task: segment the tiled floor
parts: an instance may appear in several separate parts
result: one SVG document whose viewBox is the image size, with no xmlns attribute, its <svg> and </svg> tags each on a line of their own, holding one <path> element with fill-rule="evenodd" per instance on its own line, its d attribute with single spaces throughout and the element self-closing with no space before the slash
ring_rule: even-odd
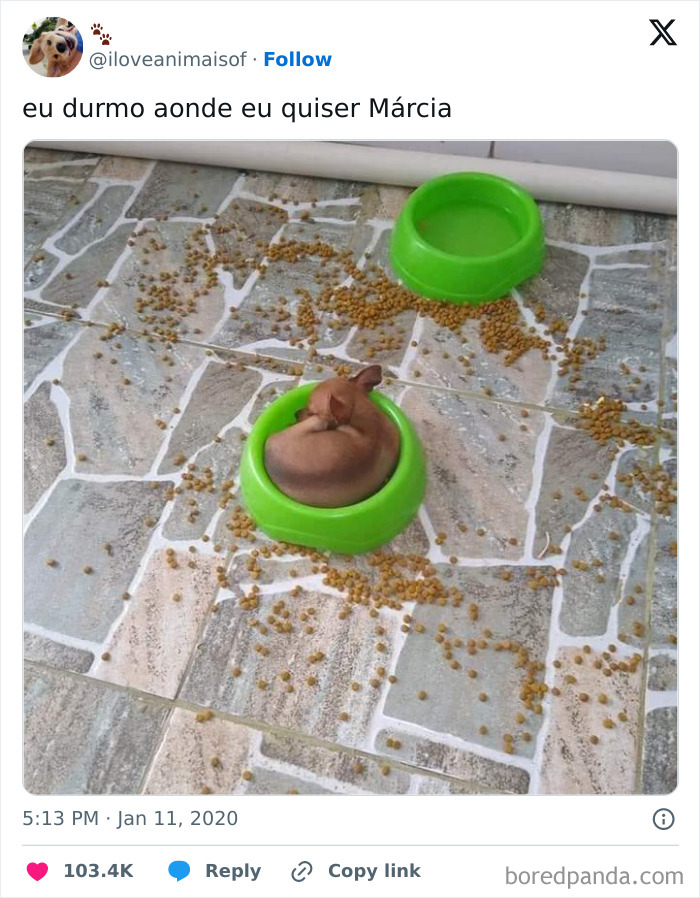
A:
<svg viewBox="0 0 700 898">
<path fill-rule="evenodd" d="M 485 320 L 470 317 L 450 329 L 409 304 L 377 334 L 338 315 L 323 300 L 325 266 L 316 252 L 291 263 L 269 249 L 284 240 L 321 241 L 363 269 L 390 272 L 387 253 L 391 224 L 409 193 L 399 188 L 31 149 L 26 150 L 25 258 L 26 788 L 36 793 L 599 793 L 668 792 L 675 787 L 676 748 L 675 375 L 675 220 L 660 216 L 544 204 L 548 256 L 543 273 L 514 293 L 515 330 L 553 343 L 545 352 L 534 348 L 507 366 L 506 354 L 489 344 Z M 414 420 L 429 458 L 429 488 L 418 518 L 376 564 L 373 558 L 305 557 L 277 547 L 235 515 L 241 442 L 266 402 L 300 381 L 327 376 L 334 365 L 380 361 L 391 379 L 384 388 Z M 646 437 L 596 441 L 583 427 L 582 405 L 605 396 L 628 404 L 622 417 L 647 426 Z M 415 602 L 410 583 L 417 576 L 432 583 L 431 601 Z M 314 348 L 303 339 L 309 307 L 317 319 Z M 566 354 L 581 350 L 586 364 L 566 370 Z M 347 276 L 338 261 L 335 286 Z"/>
</svg>

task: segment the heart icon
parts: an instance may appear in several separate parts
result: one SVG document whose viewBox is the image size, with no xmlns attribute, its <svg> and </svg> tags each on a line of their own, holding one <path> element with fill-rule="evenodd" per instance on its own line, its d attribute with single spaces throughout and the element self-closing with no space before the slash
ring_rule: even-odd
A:
<svg viewBox="0 0 700 898">
<path fill-rule="evenodd" d="M 37 863 L 32 863 L 27 864 L 27 873 L 36 881 L 42 880 L 48 871 L 48 866 L 45 862 Z"/>
</svg>

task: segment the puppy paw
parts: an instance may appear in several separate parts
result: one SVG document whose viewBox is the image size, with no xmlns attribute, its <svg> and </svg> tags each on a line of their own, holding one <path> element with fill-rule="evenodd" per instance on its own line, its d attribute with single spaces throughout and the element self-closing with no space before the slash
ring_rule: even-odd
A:
<svg viewBox="0 0 700 898">
<path fill-rule="evenodd" d="M 97 24 L 93 23 L 92 27 L 92 31 L 93 35 L 98 36 L 102 35 L 101 34 L 102 28 L 101 24 Z"/>
<path fill-rule="evenodd" d="M 102 45 L 109 45 L 111 40 L 111 35 L 105 34 L 101 35 L 103 36 Z"/>
</svg>

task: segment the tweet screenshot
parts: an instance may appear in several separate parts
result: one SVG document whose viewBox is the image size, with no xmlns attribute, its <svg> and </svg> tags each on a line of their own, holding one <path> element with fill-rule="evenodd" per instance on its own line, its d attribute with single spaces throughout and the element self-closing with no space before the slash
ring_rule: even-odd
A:
<svg viewBox="0 0 700 898">
<path fill-rule="evenodd" d="M 699 489 L 700 2 L 562 0 L 124 0 L 0 0 L 0 435 L 0 895 L 4 898 L 365 898 L 700 898 Z"/>
</svg>

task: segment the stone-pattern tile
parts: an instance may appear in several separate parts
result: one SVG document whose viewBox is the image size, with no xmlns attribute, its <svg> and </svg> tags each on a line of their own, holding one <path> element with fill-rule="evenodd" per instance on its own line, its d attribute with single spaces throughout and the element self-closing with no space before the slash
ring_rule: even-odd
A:
<svg viewBox="0 0 700 898">
<path fill-rule="evenodd" d="M 425 501 L 425 508 L 435 532 L 445 534 L 444 555 L 513 559 L 521 557 L 528 524 L 528 516 L 525 506 L 532 484 L 532 473 L 538 436 L 544 424 L 544 415 L 540 412 L 531 412 L 526 430 L 521 430 L 522 419 L 518 408 L 460 396 L 454 393 L 441 393 L 415 388 L 406 393 L 401 405 L 413 422 L 424 446 L 428 447 L 427 458 L 429 486 Z"/>
<path fill-rule="evenodd" d="M 423 795 L 456 795 L 481 794 L 484 790 L 467 782 L 462 782 L 454 780 L 449 780 L 420 775 L 415 777 L 414 780 L 417 784 L 416 794 Z"/>
<path fill-rule="evenodd" d="M 228 427 L 250 400 L 262 383 L 262 375 L 253 369 L 226 365 L 213 361 L 208 363 L 197 383 L 186 406 L 178 417 L 170 438 L 167 457 L 160 466 L 161 473 L 170 473 L 182 467 L 182 463 L 175 465 L 172 459 L 182 456 L 188 460 L 204 446 L 208 446 L 220 433 L 223 428 Z"/>
<path fill-rule="evenodd" d="M 297 768 L 297 776 L 307 771 L 327 783 L 332 781 L 343 787 L 343 791 L 359 790 L 376 794 L 401 794 L 406 792 L 409 786 L 409 773 L 391 764 L 393 757 L 388 759 L 386 749 L 377 753 L 382 756 L 374 758 L 326 748 L 286 736 L 267 733 L 263 736 L 259 750 L 261 758 L 273 760 Z"/>
<path fill-rule="evenodd" d="M 359 198 L 368 185 L 361 182 L 312 178 L 306 176 L 269 172 L 251 172 L 246 175 L 243 191 L 262 199 L 277 200 L 283 203 L 292 203 L 296 200 L 302 203 L 309 204 L 319 201 L 329 201 L 338 199 Z"/>
<path fill-rule="evenodd" d="M 216 515 L 220 518 L 214 534 L 217 540 L 224 535 L 229 516 L 224 512 L 230 503 L 226 497 L 230 496 L 229 490 L 222 489 L 224 484 L 234 484 L 237 477 L 243 445 L 242 441 L 243 431 L 231 427 L 220 441 L 207 444 L 197 452 L 195 470 L 192 474 L 193 479 L 183 480 L 177 490 L 173 505 L 163 527 L 163 535 L 170 540 L 200 540 L 210 526 Z M 215 484 L 223 484 L 220 491 L 203 485 L 210 482 L 209 477 Z M 172 466 L 172 458 L 181 460 L 182 456 L 171 456 L 168 466 Z"/>
<path fill-rule="evenodd" d="M 94 655 L 91 651 L 63 644 L 34 633 L 24 632 L 24 655 L 26 660 L 44 663 L 50 667 L 81 673 L 85 673 L 89 671 L 94 660 Z"/>
<path fill-rule="evenodd" d="M 650 607 L 654 604 L 653 592 L 650 588 L 650 532 L 646 532 L 638 542 L 625 577 L 620 579 L 618 599 L 618 604 L 614 610 L 617 614 L 617 640 L 641 650 L 653 645 L 654 626 L 650 634 L 647 622 Z M 668 633 L 676 633 L 675 618 Z M 664 647 L 671 647 L 668 637 L 664 643 Z M 658 551 L 654 557 L 655 564 L 658 558 Z"/>
<path fill-rule="evenodd" d="M 183 165 L 169 162 L 158 162 L 149 176 L 143 188 L 127 211 L 128 217 L 139 219 L 159 217 L 164 215 L 208 218 L 212 216 L 232 189 L 239 174 L 237 170 L 206 166 Z"/>
<path fill-rule="evenodd" d="M 205 361 L 201 348 L 179 345 L 170 350 L 126 334 L 104 341 L 105 331 L 94 327 L 85 330 L 65 359 L 61 384 L 70 401 L 70 420 L 76 454 L 75 467 L 80 473 L 144 475 L 150 470 L 177 415 L 174 411 L 195 369 Z M 84 376 L 87 369 L 92 373 L 89 379 Z"/>
<path fill-rule="evenodd" d="M 547 250 L 545 261 L 542 269 L 535 277 L 531 278 L 518 288 L 525 303 L 532 307 L 541 304 L 548 321 L 559 319 L 569 325 L 573 322 L 579 307 L 581 286 L 589 267 L 589 261 L 586 255 L 557 246 L 549 246 Z"/>
<path fill-rule="evenodd" d="M 235 315 L 226 320 L 213 338 L 214 343 L 225 348 L 237 348 L 265 341 L 264 354 L 279 358 L 304 359 L 308 351 L 302 347 L 279 346 L 275 344 L 300 331 L 294 325 L 301 300 L 298 290 L 303 289 L 312 297 L 317 297 L 323 287 L 316 275 L 319 270 L 319 256 L 303 256 L 292 265 L 282 260 L 271 260 L 267 266 L 264 276 L 257 279 L 247 296 L 237 309 Z M 281 240 L 312 244 L 317 239 L 339 251 L 350 250 L 357 262 L 368 244 L 372 233 L 368 226 L 362 225 L 353 228 L 330 223 L 309 224 L 292 222 L 282 230 Z M 316 314 L 318 338 L 315 348 L 319 351 L 336 347 L 344 341 L 350 332 L 348 327 L 339 328 L 337 320 L 327 311 Z M 289 320 L 278 324 L 278 331 L 274 330 L 277 318 L 272 308 L 277 305 L 280 296 L 287 300 L 283 308 L 291 316 Z M 334 276 L 334 283 L 340 283 L 346 276 L 341 272 Z M 286 329 L 287 324 L 292 325 L 292 331 Z"/>
<path fill-rule="evenodd" d="M 59 258 L 45 249 L 41 249 L 36 251 L 25 265 L 24 274 L 24 286 L 27 291 L 33 290 L 41 286 L 48 278 L 58 264 Z"/>
<path fill-rule="evenodd" d="M 138 794 L 165 717 L 165 709 L 95 681 L 29 666 L 25 673 L 24 787 L 33 794 Z"/>
<path fill-rule="evenodd" d="M 656 450 L 656 446 L 628 448 L 620 454 L 614 481 L 610 481 L 609 485 L 621 499 L 650 516 L 654 508 L 654 497 L 652 492 L 643 488 L 641 483 L 638 479 L 634 479 L 635 472 L 639 470 L 648 470 L 654 465 Z M 628 481 L 631 475 L 633 477 L 632 482 Z"/>
<path fill-rule="evenodd" d="M 152 534 L 152 527 L 160 515 L 165 499 L 146 482 L 130 481 L 104 483 L 73 479 L 58 481 L 38 516 L 31 521 L 26 540 L 25 591 L 25 614 L 28 621 L 63 634 L 89 640 L 103 640 L 122 608 L 122 593 L 127 591 Z"/>
<path fill-rule="evenodd" d="M 24 149 L 24 168 L 25 176 L 31 178 L 38 178 L 60 175 L 76 179 L 85 178 L 94 172 L 100 160 L 100 156 L 88 155 L 81 152 L 48 149 L 29 145 Z"/>
<path fill-rule="evenodd" d="M 393 368 L 397 374 L 411 341 L 417 317 L 415 311 L 407 311 L 398 315 L 392 322 L 376 331 L 366 328 L 358 327 L 348 341 L 345 351 L 348 357 L 367 364 L 380 364 L 385 367 Z M 391 345 L 387 346 L 386 337 L 391 337 Z"/>
<path fill-rule="evenodd" d="M 362 208 L 359 202 L 353 202 L 349 204 L 326 204 L 308 209 L 299 208 L 300 204 L 293 201 L 291 210 L 287 204 L 287 209 L 291 221 L 314 223 L 345 221 L 352 222 L 357 221 L 360 217 Z"/>
<path fill-rule="evenodd" d="M 677 662 L 675 657 L 667 654 L 659 654 L 652 657 L 649 662 L 648 688 L 657 691 L 672 691 L 677 689 Z"/>
<path fill-rule="evenodd" d="M 631 265 L 645 265 L 657 267 L 661 267 L 665 265 L 672 248 L 670 245 L 667 249 L 663 244 L 651 249 L 633 249 L 609 252 L 603 252 L 597 256 L 596 260 L 597 264 L 604 265 L 628 264 Z"/>
<path fill-rule="evenodd" d="M 504 365 L 505 353 L 488 353 L 479 339 L 479 321 L 469 320 L 464 323 L 459 333 L 448 330 L 425 317 L 417 339 L 418 347 L 410 350 L 416 354 L 410 358 L 402 373 L 405 379 L 411 382 L 450 389 L 497 396 L 504 399 L 530 403 L 540 403 L 544 401 L 551 374 L 551 363 L 543 359 L 540 353 L 533 352 L 527 353 L 508 366 Z M 461 360 L 467 358 L 469 362 L 468 369 Z"/>
<path fill-rule="evenodd" d="M 167 343 L 186 338 L 201 341 L 208 338 L 224 313 L 224 287 L 219 283 L 215 286 L 209 285 L 203 268 L 211 250 L 197 233 L 198 225 L 193 222 L 157 221 L 134 230 L 128 243 L 129 249 L 118 272 L 104 292 L 94 311 L 94 319 L 105 323 L 115 321 L 159 343 Z M 192 256 L 192 262 L 186 265 L 185 258 Z"/>
<path fill-rule="evenodd" d="M 73 255 L 79 252 L 89 244 L 103 239 L 112 226 L 120 216 L 124 205 L 133 192 L 133 188 L 124 186 L 112 186 L 106 188 L 102 194 L 89 206 L 71 228 L 69 228 L 55 244 L 56 248 L 66 253 Z"/>
<path fill-rule="evenodd" d="M 542 470 L 542 478 L 536 513 L 537 532 L 535 543 L 538 549 L 545 548 L 548 539 L 551 547 L 560 547 L 567 533 L 567 527 L 571 528 L 583 520 L 591 501 L 607 483 L 610 488 L 614 485 L 606 480 L 611 464 L 608 446 L 594 443 L 586 433 L 573 427 L 563 427 L 554 422 L 549 438 Z"/>
<path fill-rule="evenodd" d="M 236 794 L 263 794 L 268 795 L 273 794 L 334 794 L 335 790 L 324 788 L 319 784 L 311 780 L 307 780 L 285 773 L 257 766 L 253 764 L 250 771 L 252 775 L 250 781 L 243 780 L 235 790 Z"/>
<path fill-rule="evenodd" d="M 390 753 L 399 759 L 426 770 L 431 770 L 455 777 L 466 792 L 479 793 L 508 793 L 527 794 L 530 778 L 526 770 L 505 761 L 494 760 L 463 748 L 456 747 L 423 737 L 394 730 L 386 730 L 378 734 L 378 741 L 384 744 L 387 737 L 395 743 L 399 742 L 401 747 Z M 441 791 L 426 785 L 419 791 L 431 794 L 445 794 Z"/>
<path fill-rule="evenodd" d="M 474 315 L 452 330 L 410 307 L 370 331 L 315 305 L 321 292 L 346 280 L 346 263 L 303 254 L 292 263 L 269 248 L 280 240 L 327 243 L 361 268 L 375 266 L 392 282 L 390 229 L 411 189 L 116 157 L 87 156 L 28 148 L 26 154 L 25 382 L 27 509 L 26 653 L 31 665 L 33 702 L 51 702 L 79 720 L 77 753 L 64 720 L 58 728 L 56 762 L 47 779 L 36 764 L 55 733 L 34 715 L 28 752 L 34 783 L 50 791 L 435 794 L 659 791 L 675 780 L 675 711 L 657 705 L 676 701 L 676 508 L 659 506 L 659 489 L 675 493 L 676 370 L 675 221 L 662 216 L 541 204 L 549 246 L 543 271 L 514 292 L 515 331 L 553 339 L 547 358 L 534 349 L 507 365 L 505 351 L 486 350 L 486 323 Z M 413 419 L 427 454 L 429 483 L 421 514 L 384 552 L 431 559 L 433 576 L 462 599 L 393 610 L 347 604 L 332 578 L 378 590 L 382 575 L 375 558 L 289 554 L 240 522 L 238 472 L 245 435 L 268 403 L 298 383 L 328 377 L 337 363 L 384 365 L 383 389 Z M 661 410 L 666 432 L 650 447 L 600 445 L 578 428 L 578 407 L 603 393 L 635 403 L 626 415 L 653 427 Z M 617 645 L 617 659 L 639 652 L 634 675 L 602 671 L 574 641 Z M 582 701 L 566 677 L 575 675 L 589 692 L 607 692 L 614 728 L 601 723 L 602 704 Z M 101 758 L 92 754 L 80 778 L 70 766 L 111 729 L 116 734 Z M 581 369 L 556 374 L 567 353 L 576 358 L 575 338 L 592 351 Z M 639 720 L 643 670 L 648 670 L 646 726 Z M 126 745 L 126 760 L 109 754 L 116 743 Z M 636 764 L 645 728 L 644 770 Z M 318 339 L 308 343 L 310 311 Z M 584 738 L 597 725 L 598 745 Z"/>
<path fill-rule="evenodd" d="M 252 424 L 259 416 L 267 406 L 277 398 L 295 387 L 299 386 L 300 382 L 298 378 L 285 377 L 267 383 L 259 389 L 257 395 L 248 415 L 249 422 Z"/>
<path fill-rule="evenodd" d="M 218 715 L 208 716 L 178 708 L 172 714 L 163 740 L 154 759 L 144 790 L 148 794 L 195 794 L 208 791 L 214 794 L 346 794 L 356 792 L 379 794 L 403 794 L 409 789 L 410 777 L 406 771 L 391 765 L 385 758 L 371 758 L 312 744 L 290 736 L 258 731 Z"/>
<path fill-rule="evenodd" d="M 150 160 L 127 157 L 113 156 L 103 156 L 93 171 L 93 175 L 95 179 L 101 178 L 130 181 L 138 181 L 145 176 L 153 164 Z"/>
<path fill-rule="evenodd" d="M 267 247 L 274 236 L 288 220 L 288 216 L 283 210 L 246 199 L 236 198 L 219 215 L 211 231 L 213 241 L 217 249 L 225 259 L 224 268 L 230 271 L 235 288 L 241 288 L 252 273 L 263 261 Z"/>
<path fill-rule="evenodd" d="M 51 400 L 51 386 L 44 382 L 32 395 L 25 404 L 24 433 L 24 512 L 30 511 L 38 500 L 53 483 L 66 464 L 66 455 L 62 427 L 57 410 Z"/>
<path fill-rule="evenodd" d="M 184 699 L 256 721 L 313 735 L 318 738 L 354 747 L 362 742 L 373 713 L 381 702 L 386 683 L 375 688 L 369 682 L 376 677 L 375 668 L 385 663 L 399 625 L 394 617 L 381 620 L 387 632 L 382 638 L 387 651 L 376 650 L 376 621 L 359 611 L 343 619 L 338 616 L 346 603 L 333 595 L 304 590 L 297 596 L 291 596 L 291 590 L 263 594 L 255 618 L 265 621 L 278 601 L 284 600 L 294 626 L 293 632 L 281 633 L 270 628 L 265 635 L 251 625 L 251 616 L 233 600 L 221 602 L 218 613 L 207 622 L 198 651 L 181 692 Z M 325 655 L 318 663 L 308 660 L 319 651 Z M 349 716 L 347 723 L 339 719 L 341 710 Z M 351 683 L 358 683 L 359 689 L 353 690 Z"/>
<path fill-rule="evenodd" d="M 111 269 L 125 249 L 128 238 L 133 229 L 131 225 L 121 225 L 111 234 L 98 241 L 89 251 L 79 255 L 42 289 L 42 299 L 48 302 L 63 306 L 86 308 L 95 297 L 100 289 L 99 282 L 106 280 Z"/>
<path fill-rule="evenodd" d="M 676 220 L 668 216 L 637 212 L 622 212 L 618 210 L 549 203 L 538 203 L 543 219 L 546 238 L 551 241 L 560 241 L 573 244 L 605 247 L 662 241 L 668 241 L 668 245 L 675 244 L 676 232 Z"/>
<path fill-rule="evenodd" d="M 599 670 L 594 665 L 599 653 L 587 653 L 582 650 L 568 648 L 559 652 L 557 660 L 562 664 L 553 684 L 562 694 L 552 698 L 549 725 L 545 743 L 540 788 L 544 794 L 627 794 L 635 791 L 639 704 L 642 685 L 640 667 L 635 674 L 617 671 L 606 677 L 603 672 L 610 669 L 605 661 Z M 566 677 L 575 677 L 575 683 L 567 682 Z M 580 664 L 576 663 L 576 657 L 583 659 Z"/>
<path fill-rule="evenodd" d="M 80 334 L 82 330 L 81 326 L 75 323 L 48 318 L 44 318 L 24 329 L 24 388 L 29 387 L 35 379 L 53 360 L 57 358 L 70 342 Z"/>
<path fill-rule="evenodd" d="M 671 515 L 659 518 L 656 537 L 657 545 L 654 567 L 654 577 L 651 608 L 651 643 L 654 647 L 661 648 L 676 644 L 678 633 L 678 587 L 677 540 L 678 532 L 676 507 L 673 506 Z M 672 477 L 676 476 L 675 459 L 671 459 L 663 466 Z"/>
<path fill-rule="evenodd" d="M 413 188 L 392 185 L 384 185 L 364 184 L 361 191 L 361 217 L 366 220 L 395 220 L 398 216 L 413 190 Z"/>
<path fill-rule="evenodd" d="M 600 513 L 591 515 L 579 528 L 574 530 L 567 557 L 567 574 L 563 579 L 563 598 L 559 624 L 565 633 L 575 636 L 600 635 L 607 631 L 611 608 L 620 600 L 623 584 L 623 565 L 626 558 L 631 535 L 637 526 L 637 515 L 605 506 Z M 640 559 L 646 556 L 646 544 L 638 549 Z"/>
<path fill-rule="evenodd" d="M 128 601 L 118 626 L 106 644 L 108 658 L 102 656 L 94 673 L 99 679 L 169 698 L 174 698 L 205 618 L 212 613 L 215 595 L 213 572 L 217 562 L 212 556 L 182 552 L 167 556 L 163 550 L 153 554 L 132 599 Z M 196 567 L 188 566 L 192 560 Z"/>
<path fill-rule="evenodd" d="M 642 790 L 644 794 L 659 795 L 666 795 L 674 791 L 677 786 L 677 709 L 672 707 L 653 709 L 647 714 L 644 741 L 644 756 Z"/>
<path fill-rule="evenodd" d="M 464 607 L 418 606 L 412 615 L 426 630 L 421 633 L 414 631 L 407 636 L 394 671 L 399 680 L 389 691 L 385 711 L 391 717 L 424 727 L 434 733 L 444 733 L 496 750 L 503 750 L 504 735 L 511 733 L 516 754 L 530 757 L 534 749 L 534 742 L 521 738 L 526 731 L 533 741 L 542 723 L 542 716 L 524 706 L 520 693 L 526 680 L 527 666 L 522 663 L 521 648 L 533 662 L 543 661 L 547 651 L 553 587 L 529 588 L 530 579 L 522 569 L 488 568 L 457 568 L 452 581 L 470 606 L 476 606 L 477 620 L 471 620 Z M 477 644 L 470 649 L 470 639 Z M 503 580 L 504 571 L 511 577 Z"/>
<path fill-rule="evenodd" d="M 577 338 L 597 342 L 603 337 L 606 345 L 584 368 L 575 384 L 563 376 L 558 379 L 552 399 L 555 404 L 567 407 L 604 395 L 628 402 L 650 403 L 657 400 L 660 382 L 660 336 L 664 314 L 664 308 L 659 296 L 660 286 L 651 278 L 646 268 L 598 268 L 593 270 L 590 281 L 588 313 L 577 332 Z"/>
<path fill-rule="evenodd" d="M 26 180 L 25 185 L 24 207 L 25 263 L 40 250 L 44 241 L 68 223 L 78 212 L 81 207 L 94 196 L 98 188 L 95 183 L 80 184 L 58 180 L 45 179 L 36 181 Z"/>
<path fill-rule="evenodd" d="M 155 756 L 143 790 L 147 794 L 198 794 L 205 787 L 216 793 L 230 793 L 241 780 L 241 774 L 249 768 L 249 757 L 254 731 L 225 719 L 215 716 L 207 720 L 198 720 L 195 712 L 176 708 L 170 717 L 164 737 Z"/>
</svg>

